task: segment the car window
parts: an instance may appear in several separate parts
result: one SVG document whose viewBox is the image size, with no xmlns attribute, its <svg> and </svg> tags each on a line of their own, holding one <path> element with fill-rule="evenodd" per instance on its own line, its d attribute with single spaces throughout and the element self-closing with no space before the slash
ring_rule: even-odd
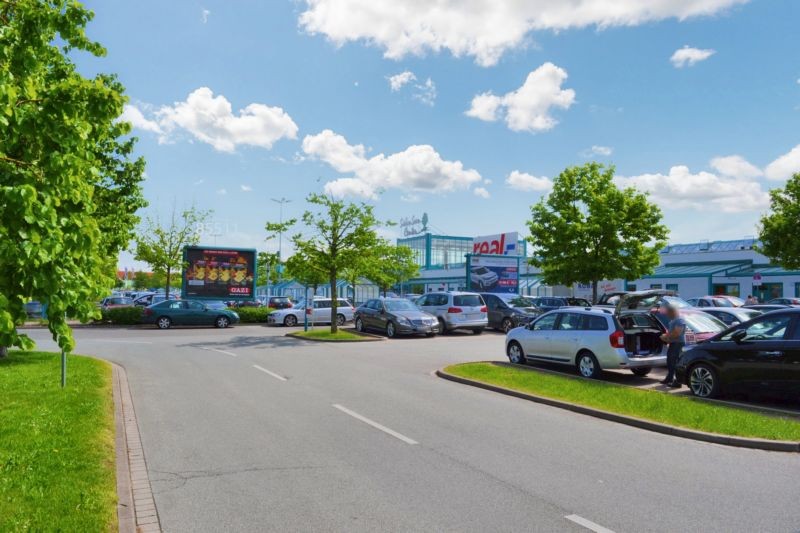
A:
<svg viewBox="0 0 800 533">
<path fill-rule="evenodd" d="M 592 306 L 588 300 L 581 298 L 567 298 L 567 303 L 571 306 L 588 307 Z"/>
<path fill-rule="evenodd" d="M 557 327 L 558 330 L 568 330 L 568 331 L 581 329 L 582 315 L 577 313 L 563 313 Z"/>
<path fill-rule="evenodd" d="M 534 331 L 545 331 L 554 330 L 556 320 L 559 314 L 557 313 L 553 313 L 551 314 L 545 315 L 533 323 L 531 329 Z"/>
<path fill-rule="evenodd" d="M 168 308 L 171 309 L 182 309 L 183 307 L 183 302 L 178 301 L 174 301 L 169 303 Z"/>
<path fill-rule="evenodd" d="M 436 305 L 444 306 L 442 305 L 448 305 L 448 295 L 444 294 L 438 294 L 440 295 L 436 295 Z"/>
<path fill-rule="evenodd" d="M 690 330 L 696 333 L 719 333 L 726 329 L 725 324 L 715 317 L 701 313 L 691 313 L 693 314 L 684 313 L 682 316 Z"/>
<path fill-rule="evenodd" d="M 480 295 L 457 295 L 452 298 L 455 306 L 475 307 L 479 307 L 485 305 Z"/>
<path fill-rule="evenodd" d="M 791 318 L 790 315 L 780 315 L 776 316 L 771 316 L 756 320 L 745 329 L 746 335 L 743 340 L 749 341 L 772 340 L 783 339 L 786 333 Z M 732 332 L 723 337 L 723 340 L 730 340 Z"/>
<path fill-rule="evenodd" d="M 608 323 L 606 318 L 602 316 L 584 315 L 583 314 L 583 318 L 580 329 L 584 330 L 597 331 L 606 331 L 608 328 Z"/>
<path fill-rule="evenodd" d="M 385 307 L 390 311 L 413 311 L 417 310 L 416 306 L 410 302 L 406 300 L 388 300 L 384 302 Z"/>
<path fill-rule="evenodd" d="M 205 307 L 202 303 L 198 302 L 188 302 L 188 305 L 189 309 L 194 310 L 203 310 Z"/>
<path fill-rule="evenodd" d="M 314 308 L 318 309 L 325 308 L 330 308 L 331 306 L 331 301 L 329 300 L 315 300 L 313 303 Z"/>
</svg>

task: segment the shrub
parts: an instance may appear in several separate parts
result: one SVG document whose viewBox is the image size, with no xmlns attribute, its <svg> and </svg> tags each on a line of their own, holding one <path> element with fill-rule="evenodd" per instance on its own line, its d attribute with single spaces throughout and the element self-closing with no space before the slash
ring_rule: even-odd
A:
<svg viewBox="0 0 800 533">
<path fill-rule="evenodd" d="M 139 307 L 121 307 L 104 310 L 102 310 L 102 317 L 101 322 L 119 325 L 132 325 L 141 323 L 142 319 L 143 308 Z"/>
<path fill-rule="evenodd" d="M 261 323 L 266 322 L 268 314 L 274 311 L 270 308 L 266 307 L 242 307 L 240 308 L 230 309 L 239 315 L 241 323 Z"/>
</svg>

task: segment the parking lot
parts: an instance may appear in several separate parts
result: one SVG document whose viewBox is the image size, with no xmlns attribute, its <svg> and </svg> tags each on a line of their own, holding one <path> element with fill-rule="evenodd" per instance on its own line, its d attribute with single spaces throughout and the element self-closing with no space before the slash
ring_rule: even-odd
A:
<svg viewBox="0 0 800 533">
<path fill-rule="evenodd" d="M 162 523 L 166 531 L 415 530 L 462 531 L 510 530 L 582 530 L 572 519 L 577 516 L 615 531 L 690 531 L 702 522 L 704 531 L 739 531 L 792 529 L 800 518 L 794 511 L 796 475 L 800 459 L 791 455 L 730 448 L 659 435 L 439 380 L 431 372 L 450 363 L 479 360 L 503 360 L 503 335 L 491 332 L 361 343 L 315 343 L 286 338 L 287 327 L 239 326 L 227 329 L 177 328 L 163 331 L 147 328 L 86 328 L 76 330 L 77 353 L 98 355 L 127 368 L 149 471 Z M 29 330 L 42 349 L 54 349 L 46 330 Z M 669 512 L 673 505 L 680 505 L 681 514 Z"/>
</svg>

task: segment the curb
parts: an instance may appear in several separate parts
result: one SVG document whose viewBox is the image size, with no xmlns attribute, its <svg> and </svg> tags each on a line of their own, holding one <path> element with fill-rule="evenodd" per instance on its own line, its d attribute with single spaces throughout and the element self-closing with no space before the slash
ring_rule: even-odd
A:
<svg viewBox="0 0 800 533">
<path fill-rule="evenodd" d="M 310 338 L 299 335 L 300 332 L 296 332 L 286 333 L 285 336 L 305 341 L 327 343 L 360 343 L 367 342 L 386 341 L 386 338 L 368 333 L 348 329 L 347 332 L 363 337 L 363 339 L 359 340 L 352 339 L 340 340 L 316 338 Z"/>
<path fill-rule="evenodd" d="M 786 441 L 780 441 L 714 434 L 700 431 L 682 428 L 583 406 L 517 391 L 453 375 L 440 369 L 435 372 L 439 378 L 459 383 L 554 407 L 565 409 L 574 412 L 663 434 L 705 442 L 736 447 L 774 451 L 800 453 L 800 442 Z"/>
<path fill-rule="evenodd" d="M 140 437 L 138 425 L 125 369 L 121 366 L 111 363 L 115 409 L 115 439 L 118 504 L 117 508 L 120 533 L 161 533 L 161 527 L 150 483 Z"/>
</svg>

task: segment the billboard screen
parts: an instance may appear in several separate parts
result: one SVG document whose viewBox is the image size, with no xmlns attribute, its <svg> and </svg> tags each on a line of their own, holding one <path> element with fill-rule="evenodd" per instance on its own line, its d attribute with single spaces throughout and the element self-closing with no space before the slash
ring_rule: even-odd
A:
<svg viewBox="0 0 800 533">
<path fill-rule="evenodd" d="M 472 256 L 470 260 L 469 277 L 469 289 L 480 292 L 515 294 L 519 293 L 519 257 L 487 256 Z"/>
<path fill-rule="evenodd" d="M 520 253 L 518 242 L 518 232 L 508 232 L 500 234 L 477 237 L 473 237 L 473 254 L 515 255 L 519 255 Z"/>
<path fill-rule="evenodd" d="M 239 249 L 197 246 L 184 248 L 184 260 L 186 267 L 184 271 L 182 297 L 188 298 L 234 300 L 246 300 L 253 299 L 255 294 L 256 260 L 256 251 L 252 249 Z"/>
</svg>

